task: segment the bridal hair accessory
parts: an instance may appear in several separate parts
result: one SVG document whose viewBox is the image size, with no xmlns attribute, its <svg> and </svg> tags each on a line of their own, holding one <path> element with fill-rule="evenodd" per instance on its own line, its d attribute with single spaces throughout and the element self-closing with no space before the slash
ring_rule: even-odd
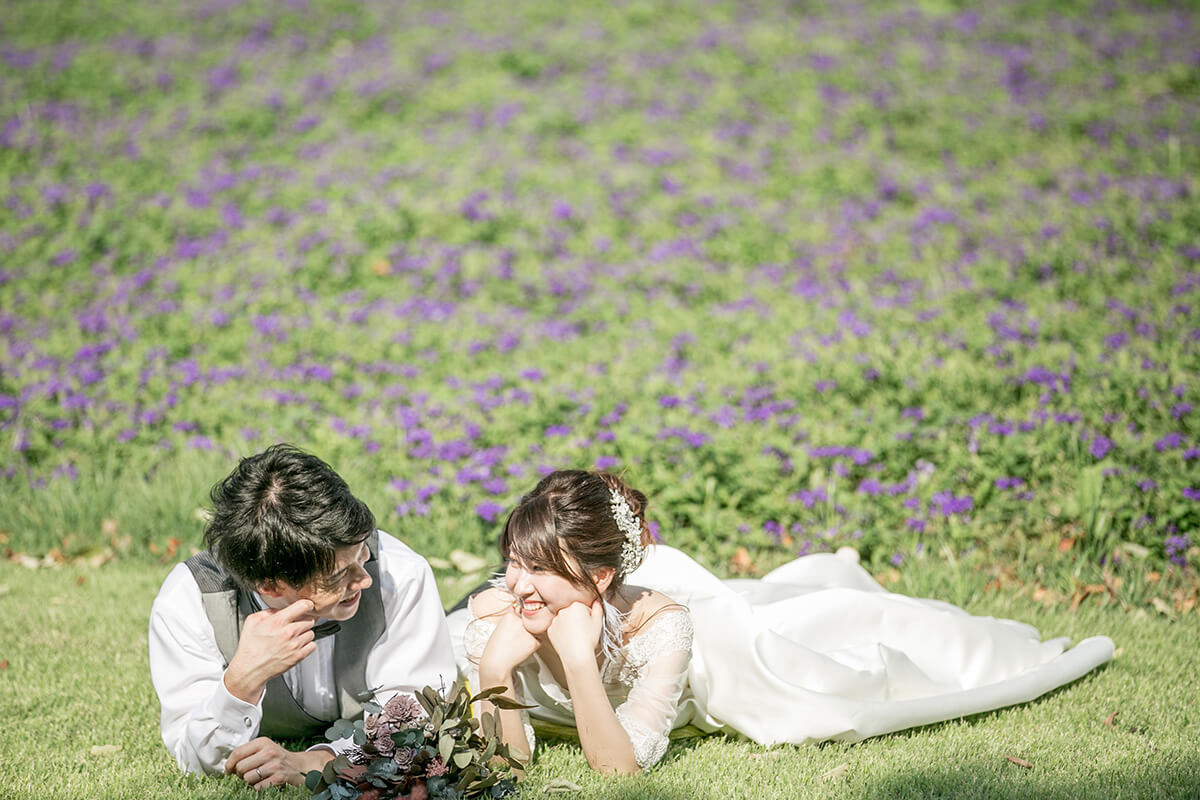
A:
<svg viewBox="0 0 1200 800">
<path fill-rule="evenodd" d="M 611 499 L 610 505 L 613 517 L 619 530 L 623 533 L 625 541 L 622 547 L 618 574 L 623 577 L 635 570 L 643 561 L 645 554 L 645 548 L 642 542 L 642 527 L 630 507 L 624 496 L 616 489 L 610 489 Z"/>
</svg>

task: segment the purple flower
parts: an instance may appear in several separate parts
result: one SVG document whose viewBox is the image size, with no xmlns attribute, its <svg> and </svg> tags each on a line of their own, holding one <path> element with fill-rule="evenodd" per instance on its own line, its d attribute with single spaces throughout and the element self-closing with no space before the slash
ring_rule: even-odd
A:
<svg viewBox="0 0 1200 800">
<path fill-rule="evenodd" d="M 919 533 L 924 532 L 926 525 L 925 521 L 918 518 L 910 518 L 905 521 L 909 529 Z"/>
<path fill-rule="evenodd" d="M 1109 438 L 1102 435 L 1097 435 L 1093 440 L 1089 449 L 1092 456 L 1098 460 L 1103 459 L 1111 450 L 1113 446 L 1113 442 Z"/>
<path fill-rule="evenodd" d="M 594 468 L 599 471 L 610 470 L 620 466 L 621 461 L 618 457 L 605 455 L 597 457 L 594 463 Z"/>
<path fill-rule="evenodd" d="M 822 486 L 812 490 L 801 490 L 791 495 L 789 499 L 798 500 L 804 504 L 806 508 L 812 508 L 817 502 L 828 502 L 828 497 L 826 491 Z"/>
<path fill-rule="evenodd" d="M 1186 534 L 1177 534 L 1167 538 L 1164 543 L 1164 552 L 1169 561 L 1179 566 L 1185 566 L 1186 562 L 1186 554 L 1192 543 L 1190 537 Z"/>
<path fill-rule="evenodd" d="M 1172 432 L 1159 439 L 1155 444 L 1155 449 L 1160 452 L 1180 447 L 1183 441 L 1182 435 L 1177 432 Z"/>
<path fill-rule="evenodd" d="M 50 259 L 51 265 L 57 267 L 69 265 L 77 259 L 77 252 L 73 249 L 66 249 L 59 252 Z"/>
<path fill-rule="evenodd" d="M 561 437 L 568 436 L 571 432 L 571 428 L 566 425 L 558 424 L 560 425 L 552 425 L 547 427 L 544 432 L 544 437 Z"/>
<path fill-rule="evenodd" d="M 948 491 L 934 493 L 930 500 L 931 508 L 935 508 L 938 512 L 947 517 L 956 514 L 963 514 L 973 509 L 973 499 L 969 496 L 956 496 Z"/>
<path fill-rule="evenodd" d="M 492 501 L 484 501 L 475 506 L 476 513 L 486 522 L 490 523 L 495 522 L 498 517 L 504 510 L 504 506 Z"/>
<path fill-rule="evenodd" d="M 1185 487 L 1182 491 L 1183 498 L 1200 501 L 1200 488 Z"/>
</svg>

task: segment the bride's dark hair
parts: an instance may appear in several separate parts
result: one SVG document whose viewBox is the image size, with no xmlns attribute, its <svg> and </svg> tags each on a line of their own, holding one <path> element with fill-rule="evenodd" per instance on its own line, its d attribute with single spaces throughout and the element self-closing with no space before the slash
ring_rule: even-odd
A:
<svg viewBox="0 0 1200 800">
<path fill-rule="evenodd" d="M 625 534 L 619 528 L 612 512 L 612 491 L 620 492 L 640 525 L 642 547 L 653 541 L 644 514 L 647 504 L 647 497 L 611 473 L 576 470 L 555 471 L 542 479 L 532 491 L 523 497 L 508 517 L 499 541 L 499 548 L 505 560 L 515 559 L 527 566 L 553 572 L 600 596 L 590 576 L 602 567 L 613 567 L 614 577 L 606 592 L 609 597 L 625 583 L 621 568 L 622 549 L 626 542 Z"/>
</svg>

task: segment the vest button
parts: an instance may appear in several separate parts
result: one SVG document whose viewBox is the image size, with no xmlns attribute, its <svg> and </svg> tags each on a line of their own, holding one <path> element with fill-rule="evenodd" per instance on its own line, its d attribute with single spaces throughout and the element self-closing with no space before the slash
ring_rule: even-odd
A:
<svg viewBox="0 0 1200 800">
<path fill-rule="evenodd" d="M 243 720 L 246 728 L 252 727 L 253 723 L 251 717 L 245 716 Z"/>
</svg>

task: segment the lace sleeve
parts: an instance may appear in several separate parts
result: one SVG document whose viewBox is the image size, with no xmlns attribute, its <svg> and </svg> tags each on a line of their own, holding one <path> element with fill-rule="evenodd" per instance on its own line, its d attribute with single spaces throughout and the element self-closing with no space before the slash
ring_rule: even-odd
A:
<svg viewBox="0 0 1200 800">
<path fill-rule="evenodd" d="M 468 603 L 469 619 L 464 632 L 463 643 L 466 656 L 466 676 L 472 693 L 476 693 L 487 687 L 480 686 L 479 664 L 487 643 L 495 629 L 495 624 L 489 620 L 476 617 L 473 609 Z M 531 756 L 534 751 L 536 739 L 528 711 L 523 709 L 520 713 L 524 732 Z M 522 682 L 517 678 L 514 682 L 514 691 L 518 702 L 525 703 Z"/>
<path fill-rule="evenodd" d="M 657 763 L 666 752 L 669 734 L 676 716 L 678 702 L 686 683 L 694 629 L 687 609 L 663 611 L 629 642 L 627 660 L 621 671 L 620 680 L 630 686 L 628 697 L 616 710 L 616 716 L 630 738 L 638 764 L 645 770 Z"/>
</svg>

